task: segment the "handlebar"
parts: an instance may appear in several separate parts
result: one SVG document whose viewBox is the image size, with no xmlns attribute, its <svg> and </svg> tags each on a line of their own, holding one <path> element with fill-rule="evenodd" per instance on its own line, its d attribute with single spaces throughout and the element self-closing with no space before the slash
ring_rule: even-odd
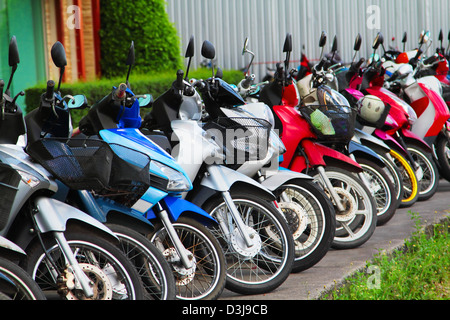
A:
<svg viewBox="0 0 450 320">
<path fill-rule="evenodd" d="M 246 76 L 246 78 L 240 82 L 242 83 L 240 84 L 243 89 L 249 89 L 255 78 L 255 76 L 253 73 L 252 75 Z"/>
<path fill-rule="evenodd" d="M 117 89 L 116 89 L 115 93 L 115 97 L 118 99 L 123 99 L 125 98 L 126 88 L 127 90 L 127 85 L 125 83 L 121 83 Z"/>
<path fill-rule="evenodd" d="M 45 94 L 45 99 L 48 101 L 52 101 L 54 96 L 54 92 L 55 82 L 53 80 L 49 80 L 47 83 L 47 86 Z"/>
</svg>

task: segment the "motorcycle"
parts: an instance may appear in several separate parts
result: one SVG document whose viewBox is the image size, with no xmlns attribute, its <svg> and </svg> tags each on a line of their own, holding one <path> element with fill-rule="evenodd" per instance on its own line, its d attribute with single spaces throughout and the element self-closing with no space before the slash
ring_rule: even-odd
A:
<svg viewBox="0 0 450 320">
<path fill-rule="evenodd" d="M 399 71 L 390 77 L 388 82 L 384 81 L 384 74 L 394 65 L 390 62 L 386 62 L 381 65 L 381 71 L 367 72 L 364 75 L 367 79 L 363 81 L 362 91 L 378 97 L 391 105 L 390 114 L 400 127 L 397 131 L 388 131 L 408 152 L 410 163 L 421 171 L 417 175 L 419 182 L 419 200 L 423 201 L 432 197 L 436 191 L 438 186 L 439 174 L 432 152 L 430 144 L 423 140 L 424 135 L 420 132 L 424 126 L 423 121 L 427 121 L 425 116 L 421 117 L 421 121 L 418 120 L 417 111 L 403 99 L 399 98 L 392 90 L 387 90 L 389 83 L 395 80 L 398 81 L 406 76 Z M 379 33 L 375 39 L 373 45 L 374 51 L 383 41 L 383 36 Z M 436 93 L 433 97 L 432 90 L 425 88 L 426 92 L 432 97 L 438 98 Z M 416 90 L 418 86 L 411 86 L 410 90 Z M 418 57 L 420 49 L 416 55 Z M 402 65 L 407 68 L 408 65 Z M 444 102 L 445 110 L 447 108 Z M 442 124 L 439 130 L 442 130 Z"/>
<path fill-rule="evenodd" d="M 146 115 L 141 130 L 147 130 L 155 135 L 160 132 L 169 140 L 170 152 L 186 171 L 195 187 L 183 197 L 211 214 L 220 223 L 213 231 L 222 244 L 228 266 L 226 288 L 242 294 L 255 294 L 269 292 L 280 286 L 291 272 L 294 258 L 294 243 L 287 223 L 281 212 L 272 204 L 276 197 L 270 190 L 248 176 L 234 170 L 233 165 L 243 163 L 260 151 L 259 156 L 264 157 L 268 151 L 259 149 L 260 145 L 254 141 L 241 144 L 242 133 L 249 132 L 255 133 L 254 137 L 267 140 L 269 136 L 269 126 L 262 121 L 243 118 L 233 118 L 232 124 L 213 122 L 201 125 L 199 121 L 202 115 L 197 90 L 204 96 L 209 94 L 213 100 L 216 93 L 226 95 L 227 86 L 219 77 L 215 77 L 212 69 L 212 78 L 198 81 L 192 85 L 188 82 L 188 68 L 185 79 L 183 70 L 177 70 L 177 78 L 173 83 L 171 88 L 155 100 L 151 113 Z M 223 136 L 215 141 L 207 132 L 208 125 L 220 131 L 221 127 L 237 134 L 229 140 Z M 204 41 L 202 48 L 202 57 L 209 59 L 215 58 L 215 49 L 209 41 Z M 185 56 L 190 58 L 194 55 L 193 41 L 190 41 Z M 224 162 L 226 151 L 231 152 L 233 163 Z M 235 99 L 230 96 L 227 101 Z"/>
<path fill-rule="evenodd" d="M 135 214 L 140 214 L 142 219 L 146 219 L 154 225 L 154 229 L 146 232 L 146 236 L 163 254 L 171 266 L 177 290 L 176 297 L 184 300 L 217 299 L 223 290 L 225 283 L 225 260 L 219 243 L 206 226 L 217 223 L 210 215 L 200 208 L 180 198 L 181 192 L 186 192 L 192 188 L 192 184 L 182 168 L 170 155 L 130 125 L 136 119 L 132 118 L 133 110 L 139 110 L 139 98 L 131 91 L 128 79 L 134 60 L 134 46 L 132 42 L 127 61 L 129 70 L 126 81 L 102 99 L 91 106 L 86 116 L 82 118 L 73 136 L 84 135 L 91 138 L 96 136 L 102 141 L 113 147 L 120 157 L 134 164 L 138 164 L 137 153 L 151 158 L 150 166 L 144 169 L 150 176 L 150 186 L 142 193 L 136 193 L 134 189 L 131 197 L 111 194 L 104 195 L 109 199 L 95 197 L 95 201 L 108 212 L 111 208 L 109 204 L 111 199 L 122 204 Z M 147 104 L 151 104 L 150 96 L 146 96 Z M 127 147 L 117 149 L 113 146 Z"/>
<path fill-rule="evenodd" d="M 34 160 L 40 163 L 56 176 L 64 175 L 66 184 L 58 181 L 58 192 L 52 197 L 69 204 L 83 211 L 108 226 L 120 240 L 120 248 L 133 263 L 141 278 L 149 299 L 171 300 L 175 298 L 175 283 L 170 266 L 160 251 L 143 235 L 153 230 L 153 225 L 138 212 L 134 212 L 123 202 L 114 199 L 127 197 L 131 201 L 135 200 L 134 194 L 141 194 L 149 187 L 150 179 L 148 171 L 150 160 L 147 156 L 131 150 L 126 150 L 135 160 L 133 165 L 118 158 L 117 149 L 123 152 L 124 147 L 116 145 L 112 148 L 104 143 L 88 139 L 78 140 L 69 140 L 72 131 L 71 124 L 70 110 L 85 107 L 87 103 L 84 95 L 60 97 L 59 92 L 55 93 L 54 83 L 51 79 L 48 83 L 48 89 L 41 97 L 39 107 L 28 113 L 24 118 L 27 125 L 27 150 Z M 72 157 L 80 163 L 82 170 L 90 170 L 88 162 L 94 161 L 103 162 L 102 156 L 112 156 L 113 161 L 111 166 L 112 174 L 108 177 L 110 170 L 105 170 L 108 166 L 97 166 L 102 180 L 92 181 L 90 187 L 95 189 L 82 190 L 88 185 L 84 183 L 80 185 L 74 177 L 68 178 L 64 172 L 71 163 L 68 159 Z M 61 43 L 57 42 L 52 49 L 54 60 L 65 60 L 65 52 Z M 109 193 L 119 194 L 116 198 L 109 196 L 103 191 L 103 182 Z M 59 162 L 57 169 L 49 162 Z M 48 154 L 52 155 L 51 161 L 47 160 Z M 95 199 L 94 192 L 99 199 Z M 65 160 L 64 153 L 68 155 Z M 60 67 L 65 63 L 62 61 Z"/>
<path fill-rule="evenodd" d="M 224 134 L 224 126 L 236 120 L 256 123 L 260 119 L 259 123 L 265 120 L 270 123 L 270 131 L 268 149 L 265 156 L 229 165 L 233 169 L 250 177 L 259 182 L 276 195 L 277 206 L 281 209 L 292 230 L 295 246 L 295 258 L 292 272 L 299 272 L 311 267 L 319 262 L 327 252 L 334 237 L 335 223 L 334 210 L 328 198 L 320 187 L 312 182 L 312 178 L 307 175 L 293 172 L 286 169 L 280 170 L 278 163 L 280 154 L 284 152 L 284 147 L 276 132 L 272 130 L 273 124 L 273 118 L 268 107 L 260 103 L 252 103 L 248 104 L 234 91 L 232 86 L 221 80 L 220 85 L 222 90 L 220 95 L 211 94 L 212 99 L 207 95 L 203 101 L 205 110 L 199 123 L 205 122 L 203 128 L 211 137 L 215 138 L 213 130 L 218 129 L 217 133 Z M 253 80 L 255 76 L 248 74 L 238 85 L 240 94 L 249 83 L 249 79 Z M 252 52 L 248 50 L 248 37 L 244 43 L 242 54 L 250 53 L 252 58 L 246 70 L 250 69 L 254 56 Z M 240 104 L 228 104 L 231 99 L 241 100 Z M 219 117 L 211 118 L 208 112 L 219 114 Z M 189 79 L 190 84 L 199 83 L 194 79 Z M 220 135 L 217 139 L 221 139 Z"/>
<path fill-rule="evenodd" d="M 12 70 L 8 86 L 3 94 L 4 82 L 0 80 L 0 91 L 2 115 L 0 122 L 0 137 L 2 137 L 0 148 L 0 161 L 2 166 L 8 166 L 9 175 L 3 176 L 1 197 L 2 209 L 0 228 L 0 235 L 13 242 L 26 252 L 28 258 L 21 261 L 20 266 L 28 272 L 47 296 L 57 294 L 55 298 L 71 300 L 139 300 L 144 299 L 144 291 L 137 273 L 133 266 L 117 247 L 118 239 L 110 229 L 82 211 L 50 197 L 59 190 L 57 184 L 52 175 L 42 166 L 34 162 L 21 145 L 17 145 L 18 137 L 26 133 L 23 116 L 19 106 L 15 102 L 20 93 L 12 98 L 9 88 L 14 74 L 20 61 L 16 39 L 12 37 L 9 47 L 9 64 Z M 10 127 L 6 124 L 14 123 L 19 125 Z"/>
<path fill-rule="evenodd" d="M 279 130 L 280 136 L 287 150 L 283 155 L 281 166 L 296 172 L 305 172 L 314 177 L 323 187 L 329 196 L 335 208 L 337 224 L 336 234 L 332 246 L 336 248 L 353 248 L 361 245 L 369 239 L 375 230 L 377 217 L 377 212 L 374 200 L 366 186 L 354 173 L 362 172 L 361 166 L 349 157 L 317 142 L 317 134 L 301 113 L 302 108 L 297 88 L 293 81 L 291 72 L 288 74 L 289 55 L 292 49 L 292 41 L 289 33 L 286 38 L 283 50 L 286 54 L 285 66 L 277 65 L 276 81 L 263 87 L 258 98 L 272 109 L 275 120 L 275 128 Z M 336 139 L 352 138 L 353 129 L 349 128 L 348 132 L 343 132 L 340 136 L 329 135 L 325 138 Z M 352 126 L 352 120 L 347 123 Z M 326 41 L 322 37 L 321 42 Z M 327 104 L 327 100 L 321 103 Z"/>
<path fill-rule="evenodd" d="M 377 225 L 383 224 L 392 218 L 399 204 L 399 199 L 393 195 L 397 194 L 391 179 L 385 170 L 386 165 L 380 156 L 371 149 L 363 145 L 362 141 L 367 140 L 363 133 L 355 130 L 350 141 L 323 140 L 319 140 L 319 142 L 343 153 L 347 155 L 361 165 L 363 172 L 357 174 L 371 192 L 376 202 L 377 208 Z M 318 105 L 317 87 L 320 87 L 330 95 L 341 101 L 343 105 L 350 105 L 344 96 L 338 93 L 337 78 L 335 75 L 335 67 L 340 68 L 340 64 L 334 64 L 326 58 L 320 64 L 324 66 L 320 69 L 315 66 L 311 75 L 298 81 L 296 85 L 299 90 L 302 101 L 305 106 Z M 332 47 L 332 53 L 336 52 L 337 48 L 337 42 L 335 36 Z M 382 144 L 376 143 L 381 148 L 383 148 Z M 357 38 L 355 45 L 359 42 Z"/>
</svg>

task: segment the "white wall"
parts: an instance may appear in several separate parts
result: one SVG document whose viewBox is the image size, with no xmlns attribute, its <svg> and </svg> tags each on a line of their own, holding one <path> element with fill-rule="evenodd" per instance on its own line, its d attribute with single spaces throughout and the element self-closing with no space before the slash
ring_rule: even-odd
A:
<svg viewBox="0 0 450 320">
<path fill-rule="evenodd" d="M 241 55 L 244 39 L 249 36 L 250 43 L 249 47 L 256 55 L 253 71 L 259 80 L 263 77 L 267 66 L 273 67 L 276 62 L 284 60 L 282 48 L 286 32 L 292 33 L 294 50 L 291 56 L 292 66 L 297 65 L 300 57 L 301 47 L 305 45 L 305 52 L 310 60 L 317 59 L 320 54 L 318 43 L 321 32 L 325 31 L 328 36 L 328 42 L 325 48 L 329 52 L 334 35 L 338 37 L 339 52 L 345 61 L 350 61 L 353 54 L 353 43 L 357 33 L 361 34 L 363 41 L 360 53 L 357 57 L 367 57 L 372 53 L 371 44 L 378 30 L 383 33 L 386 47 L 391 44 L 401 46 L 401 40 L 404 30 L 408 33 L 407 50 L 416 47 L 419 34 L 422 29 L 430 30 L 433 41 L 432 49 L 436 48 L 439 31 L 442 27 L 444 34 L 444 47 L 448 44 L 447 36 L 449 31 L 450 0 L 167 0 L 167 11 L 172 22 L 176 25 L 182 42 L 181 49 L 184 54 L 189 37 L 193 34 L 196 40 L 194 65 L 198 66 L 201 60 L 200 50 L 203 40 L 209 40 L 215 45 L 217 62 L 219 66 L 225 69 L 241 69 L 249 62 L 249 58 Z M 390 40 L 393 36 L 397 39 L 394 43 Z"/>
</svg>

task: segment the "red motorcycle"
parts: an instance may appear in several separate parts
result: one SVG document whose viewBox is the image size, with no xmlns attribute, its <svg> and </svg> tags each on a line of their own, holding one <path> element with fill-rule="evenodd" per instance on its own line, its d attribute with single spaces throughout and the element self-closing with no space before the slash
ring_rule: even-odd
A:
<svg viewBox="0 0 450 320">
<path fill-rule="evenodd" d="M 336 212 L 337 228 L 332 247 L 341 249 L 358 247 L 367 241 L 372 235 L 375 229 L 377 221 L 377 210 L 373 197 L 362 181 L 355 175 L 363 170 L 360 165 L 349 157 L 328 147 L 318 143 L 319 137 L 325 139 L 349 140 L 353 135 L 354 116 L 345 107 L 341 108 L 322 88 L 318 88 L 318 96 L 322 97 L 321 104 L 335 113 L 340 112 L 335 119 L 340 122 L 342 131 L 323 135 L 322 131 L 316 131 L 314 126 L 301 114 L 302 108 L 305 113 L 308 108 L 300 104 L 300 96 L 294 83 L 295 71 L 288 73 L 289 59 L 292 48 L 291 34 L 287 34 L 283 50 L 286 54 L 284 65 L 278 63 L 274 81 L 263 87 L 259 96 L 259 100 L 267 104 L 273 112 L 276 127 L 287 150 L 283 155 L 281 166 L 297 172 L 303 172 L 315 177 L 316 181 L 321 184 L 330 197 Z"/>
<path fill-rule="evenodd" d="M 382 129 L 388 135 L 395 139 L 395 141 L 407 151 L 407 158 L 414 169 L 419 183 L 419 200 L 426 200 L 433 196 L 437 189 L 439 178 L 439 173 L 429 144 L 412 130 L 417 120 L 416 112 L 410 105 L 391 91 L 386 89 L 385 77 L 386 71 L 380 63 L 372 59 L 362 76 L 363 79 L 361 83 L 360 90 L 365 94 L 377 97 L 385 103 L 390 105 L 389 120 Z M 375 51 L 379 45 L 383 43 L 383 36 L 379 32 L 372 46 Z M 394 80 L 404 77 L 399 73 L 397 73 L 389 79 Z"/>
</svg>

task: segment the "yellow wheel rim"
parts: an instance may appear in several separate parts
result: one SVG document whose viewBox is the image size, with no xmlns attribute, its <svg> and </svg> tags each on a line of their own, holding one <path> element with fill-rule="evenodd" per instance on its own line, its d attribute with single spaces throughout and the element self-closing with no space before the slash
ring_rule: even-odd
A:
<svg viewBox="0 0 450 320">
<path fill-rule="evenodd" d="M 400 162 L 400 163 L 405 170 L 411 182 L 411 193 L 408 198 L 401 199 L 404 204 L 405 203 L 410 201 L 415 198 L 418 192 L 418 183 L 413 169 L 410 165 L 405 158 L 398 153 L 390 149 L 390 153 L 393 158 Z"/>
</svg>

